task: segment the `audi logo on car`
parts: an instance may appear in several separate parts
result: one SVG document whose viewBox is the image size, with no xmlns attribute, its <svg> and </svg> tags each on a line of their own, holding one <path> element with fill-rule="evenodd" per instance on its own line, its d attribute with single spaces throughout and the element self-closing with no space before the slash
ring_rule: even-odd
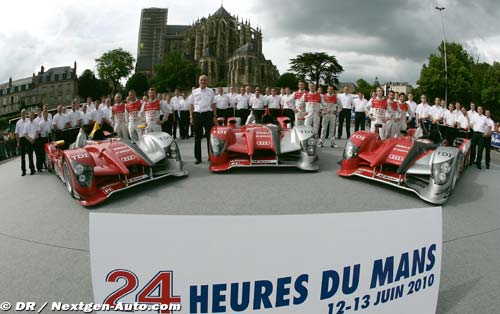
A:
<svg viewBox="0 0 500 314">
<path fill-rule="evenodd" d="M 256 144 L 260 146 L 265 146 L 270 145 L 270 142 L 268 141 L 256 141 Z"/>
<path fill-rule="evenodd" d="M 405 159 L 401 156 L 395 155 L 394 154 L 390 154 L 388 157 L 389 159 L 397 161 L 402 161 Z"/>
<path fill-rule="evenodd" d="M 131 161 L 136 159 L 136 156 L 134 155 L 128 155 L 130 156 L 125 156 L 120 158 L 121 161 L 124 162 Z"/>
</svg>

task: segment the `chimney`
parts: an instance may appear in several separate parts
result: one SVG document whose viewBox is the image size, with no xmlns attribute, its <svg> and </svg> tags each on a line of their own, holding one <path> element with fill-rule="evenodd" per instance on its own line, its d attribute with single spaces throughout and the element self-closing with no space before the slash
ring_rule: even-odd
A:
<svg viewBox="0 0 500 314">
<path fill-rule="evenodd" d="M 75 59 L 74 64 L 74 72 L 76 76 L 77 68 L 77 64 Z"/>
<path fill-rule="evenodd" d="M 12 79 L 10 76 L 9 81 L 9 88 L 13 87 L 12 86 Z"/>
<path fill-rule="evenodd" d="M 41 69 L 41 74 L 44 74 L 44 67 L 42 64 Z"/>
</svg>

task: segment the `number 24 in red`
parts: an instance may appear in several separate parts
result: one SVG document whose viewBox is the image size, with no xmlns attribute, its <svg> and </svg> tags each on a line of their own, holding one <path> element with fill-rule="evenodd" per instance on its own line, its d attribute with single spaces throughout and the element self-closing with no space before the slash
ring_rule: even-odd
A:
<svg viewBox="0 0 500 314">
<path fill-rule="evenodd" d="M 146 284 L 136 296 L 136 303 L 159 304 L 181 303 L 181 298 L 177 296 L 172 296 L 172 291 L 173 275 L 171 271 L 160 271 Z M 117 301 L 136 290 L 138 286 L 138 278 L 134 273 L 128 270 L 118 269 L 110 272 L 106 278 L 106 282 L 116 282 L 121 279 L 125 280 L 125 284 L 121 287 L 112 293 L 105 299 L 104 304 L 108 304 L 111 306 L 116 306 Z M 158 296 L 151 296 L 152 292 L 158 289 Z M 171 310 L 163 310 L 159 313 L 171 313 Z"/>
</svg>

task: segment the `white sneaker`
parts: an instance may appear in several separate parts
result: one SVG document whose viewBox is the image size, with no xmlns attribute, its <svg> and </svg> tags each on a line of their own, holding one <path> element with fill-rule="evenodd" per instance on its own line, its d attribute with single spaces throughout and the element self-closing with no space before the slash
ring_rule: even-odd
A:
<svg viewBox="0 0 500 314">
<path fill-rule="evenodd" d="M 331 144 L 332 149 L 333 148 L 337 148 L 338 147 L 333 141 Z"/>
</svg>

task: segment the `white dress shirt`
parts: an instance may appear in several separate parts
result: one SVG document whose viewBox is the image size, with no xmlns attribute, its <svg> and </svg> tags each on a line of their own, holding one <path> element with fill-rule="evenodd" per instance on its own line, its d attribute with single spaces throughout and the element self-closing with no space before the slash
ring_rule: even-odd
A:
<svg viewBox="0 0 500 314">
<path fill-rule="evenodd" d="M 236 97 L 236 108 L 237 110 L 242 109 L 248 109 L 249 107 L 249 99 L 247 95 L 245 94 L 238 94 Z"/>
<path fill-rule="evenodd" d="M 26 123 L 24 125 L 23 133 L 33 140 L 37 138 L 37 132 L 38 134 L 40 132 L 40 128 L 38 124 L 33 120 L 34 121 L 29 121 Z"/>
<path fill-rule="evenodd" d="M 224 94 L 220 95 L 221 94 L 217 94 L 215 97 L 215 101 L 217 109 L 219 109 L 224 110 L 229 108 L 230 104 L 230 99 L 228 95 Z"/>
<path fill-rule="evenodd" d="M 192 104 L 194 108 L 194 112 L 198 112 L 201 113 L 205 112 L 212 111 L 212 107 L 211 107 L 215 102 L 215 96 L 213 90 L 207 87 L 203 89 L 199 88 L 196 88 L 192 93 L 191 104 Z"/>
<path fill-rule="evenodd" d="M 283 94 L 285 95 L 281 95 L 281 106 L 285 109 L 294 109 L 295 107 L 295 98 L 293 94 L 288 94 L 290 95 Z"/>
<path fill-rule="evenodd" d="M 409 106 L 411 110 L 412 111 L 408 111 L 411 112 L 410 115 L 413 118 L 415 118 L 416 114 L 417 103 L 413 101 L 406 101 L 406 102 Z"/>
<path fill-rule="evenodd" d="M 188 99 L 181 99 L 179 102 L 179 111 L 188 111 L 190 109 L 190 105 L 189 104 Z"/>
<path fill-rule="evenodd" d="M 259 109 L 257 110 L 263 109 L 266 105 L 266 101 L 265 96 L 260 95 L 258 98 L 255 96 L 253 96 L 250 100 L 250 107 L 253 109 Z"/>
<path fill-rule="evenodd" d="M 443 118 L 444 116 L 444 109 L 443 107 L 434 105 L 435 106 L 432 106 L 430 110 L 430 114 L 434 120 L 439 120 Z"/>
<path fill-rule="evenodd" d="M 444 114 L 444 124 L 447 126 L 454 127 L 457 121 L 457 116 L 452 111 L 446 110 Z"/>
<path fill-rule="evenodd" d="M 69 123 L 70 127 L 72 127 L 73 128 L 78 126 L 79 121 L 81 121 L 82 117 L 81 111 L 77 110 L 79 111 L 72 111 L 67 115 L 67 119 Z"/>
<path fill-rule="evenodd" d="M 267 100 L 268 108 L 273 109 L 280 109 L 281 103 L 281 97 L 277 95 L 269 95 L 268 97 L 267 95 Z"/>
<path fill-rule="evenodd" d="M 428 119 L 430 114 L 431 108 L 428 104 L 428 103 L 421 103 L 417 106 L 416 111 L 417 116 L 418 114 L 418 119 Z"/>
<path fill-rule="evenodd" d="M 48 120 L 49 119 L 45 120 L 44 119 L 39 122 L 40 136 L 40 137 L 45 138 L 51 133 L 52 129 L 52 125 L 50 121 Z"/>
<path fill-rule="evenodd" d="M 355 99 L 354 102 L 355 112 L 365 112 L 368 100 L 367 102 L 367 100 L 363 98 L 364 99 Z"/>
<path fill-rule="evenodd" d="M 486 133 L 488 130 L 488 122 L 486 116 L 477 114 L 470 118 L 470 119 L 472 126 L 473 131 L 475 132 Z"/>
<path fill-rule="evenodd" d="M 21 117 L 16 123 L 15 132 L 18 136 L 20 138 L 24 137 L 24 127 L 29 121 L 28 117 L 23 120 Z"/>
<path fill-rule="evenodd" d="M 337 98 L 340 106 L 342 106 L 342 109 L 352 109 L 353 105 L 353 100 L 352 95 L 343 93 L 342 94 L 338 94 Z"/>
<path fill-rule="evenodd" d="M 52 125 L 56 127 L 57 130 L 61 130 L 65 128 L 66 128 L 67 120 L 67 119 L 66 115 L 57 113 L 58 114 L 55 114 L 52 120 Z"/>
<path fill-rule="evenodd" d="M 182 96 L 175 96 L 171 98 L 170 103 L 171 109 L 177 111 L 175 110 L 179 110 L 179 103 L 182 99 Z"/>
</svg>

